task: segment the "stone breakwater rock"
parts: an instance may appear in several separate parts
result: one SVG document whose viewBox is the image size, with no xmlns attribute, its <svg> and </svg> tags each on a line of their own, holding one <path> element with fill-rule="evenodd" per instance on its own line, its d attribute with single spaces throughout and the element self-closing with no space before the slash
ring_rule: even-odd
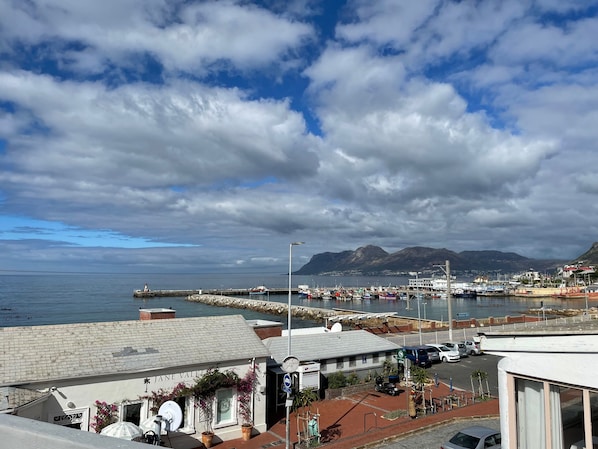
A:
<svg viewBox="0 0 598 449">
<path fill-rule="evenodd" d="M 277 315 L 287 315 L 288 311 L 288 305 L 279 302 L 250 299 L 216 295 L 195 294 L 187 296 L 186 301 L 199 302 L 208 305 L 219 307 L 224 307 L 242 309 L 247 309 L 263 313 Z M 317 321 L 324 321 L 325 319 L 336 315 L 334 311 L 327 309 L 299 306 L 291 306 L 291 312 L 292 316 L 303 319 Z"/>
</svg>

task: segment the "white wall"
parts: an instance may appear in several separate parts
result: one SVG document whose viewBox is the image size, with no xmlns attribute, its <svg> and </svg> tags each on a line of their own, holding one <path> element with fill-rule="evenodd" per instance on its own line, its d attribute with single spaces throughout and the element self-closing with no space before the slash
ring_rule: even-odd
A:
<svg viewBox="0 0 598 449">
<path fill-rule="evenodd" d="M 204 373 L 206 369 L 193 369 L 181 370 L 173 369 L 154 373 L 138 373 L 130 378 L 109 377 L 101 380 L 75 380 L 69 385 L 66 381 L 58 382 L 51 387 L 52 397 L 45 401 L 42 408 L 23 409 L 19 415 L 49 422 L 55 422 L 55 417 L 82 411 L 84 416 L 82 429 L 95 432 L 90 426 L 96 413 L 95 401 L 97 400 L 120 405 L 124 402 L 138 402 L 140 397 L 150 395 L 152 391 L 164 390 L 170 391 L 178 384 L 182 382 L 188 385 L 192 385 L 195 379 Z M 255 394 L 254 411 L 254 422 L 256 429 L 261 432 L 266 431 L 266 396 L 260 392 L 260 386 L 265 386 L 266 365 L 264 360 L 256 360 L 258 383 Z M 216 433 L 219 438 L 226 440 L 241 437 L 240 420 L 238 425 L 217 429 Z M 241 377 L 245 376 L 252 363 L 248 361 L 242 364 L 226 366 L 222 365 L 218 367 L 221 371 L 232 369 Z M 198 414 L 194 406 L 188 408 L 188 422 L 192 422 L 198 437 L 202 430 L 203 423 L 198 422 Z M 143 420 L 155 414 L 149 410 L 149 401 L 144 399 L 141 414 Z M 145 379 L 149 379 L 149 383 L 145 384 Z M 190 431 L 193 429 L 181 429 Z"/>
</svg>

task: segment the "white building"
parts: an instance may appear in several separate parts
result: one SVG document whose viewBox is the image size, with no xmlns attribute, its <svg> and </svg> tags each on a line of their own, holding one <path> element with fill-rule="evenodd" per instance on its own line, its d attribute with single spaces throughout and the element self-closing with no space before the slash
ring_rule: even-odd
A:
<svg viewBox="0 0 598 449">
<path fill-rule="evenodd" d="M 182 383 L 189 386 L 209 369 L 232 370 L 241 378 L 250 370 L 256 369 L 258 385 L 252 399 L 254 427 L 261 432 L 266 431 L 266 408 L 265 387 L 266 363 L 269 353 L 258 336 L 241 315 L 197 318 L 153 319 L 169 316 L 170 309 L 145 310 L 151 317 L 143 320 L 42 326 L 0 328 L 0 412 L 94 432 L 92 426 L 97 410 L 96 401 L 116 405 L 118 419 L 139 424 L 156 413 L 152 409 L 152 392 L 169 392 Z M 212 424 L 217 437 L 224 440 L 241 437 L 241 419 L 239 415 L 236 388 L 219 390 L 213 405 L 214 412 Z M 184 416 L 181 428 L 169 437 L 188 441 L 194 447 L 206 425 L 192 396 L 176 398 Z"/>
<path fill-rule="evenodd" d="M 598 323 L 594 319 L 569 326 L 557 327 L 544 327 L 536 331 L 524 330 L 489 332 L 481 334 L 481 348 L 485 352 L 504 357 L 498 364 L 498 374 L 502 447 L 508 449 L 576 449 L 598 447 L 598 347 Z M 583 441 L 594 442 L 588 444 Z"/>
</svg>

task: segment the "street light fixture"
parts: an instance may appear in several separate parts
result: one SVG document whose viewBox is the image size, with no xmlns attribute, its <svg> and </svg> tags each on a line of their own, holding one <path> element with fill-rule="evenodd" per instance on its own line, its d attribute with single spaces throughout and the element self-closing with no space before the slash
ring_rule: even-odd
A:
<svg viewBox="0 0 598 449">
<path fill-rule="evenodd" d="M 423 344 L 422 335 L 421 324 L 420 299 L 419 286 L 418 275 L 422 272 L 410 272 L 410 275 L 415 275 L 416 277 L 416 292 L 418 311 L 418 326 L 419 340 L 419 344 L 422 345 Z"/>
<path fill-rule="evenodd" d="M 289 260 L 288 283 L 288 301 L 287 324 L 287 333 L 288 337 L 287 352 L 287 360 L 291 360 L 291 321 L 292 315 L 291 306 L 292 284 L 292 247 L 304 244 L 304 242 L 293 242 L 289 244 Z M 292 405 L 292 401 L 290 397 L 290 390 L 287 388 L 285 407 L 286 405 L 286 418 L 285 441 L 285 449 L 289 449 L 290 445 L 290 409 Z"/>
</svg>

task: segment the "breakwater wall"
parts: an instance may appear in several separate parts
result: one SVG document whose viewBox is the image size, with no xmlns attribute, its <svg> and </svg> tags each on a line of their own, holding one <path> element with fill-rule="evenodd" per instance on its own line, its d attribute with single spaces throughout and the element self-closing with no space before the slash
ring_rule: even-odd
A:
<svg viewBox="0 0 598 449">
<path fill-rule="evenodd" d="M 269 301 L 208 294 L 193 294 L 186 297 L 186 301 L 197 302 L 218 307 L 224 307 L 240 309 L 247 309 L 267 314 L 282 316 L 288 316 L 288 305 L 283 303 Z M 327 318 L 338 315 L 338 312 L 329 309 L 291 305 L 291 315 L 297 318 L 315 321 L 322 322 Z"/>
</svg>

